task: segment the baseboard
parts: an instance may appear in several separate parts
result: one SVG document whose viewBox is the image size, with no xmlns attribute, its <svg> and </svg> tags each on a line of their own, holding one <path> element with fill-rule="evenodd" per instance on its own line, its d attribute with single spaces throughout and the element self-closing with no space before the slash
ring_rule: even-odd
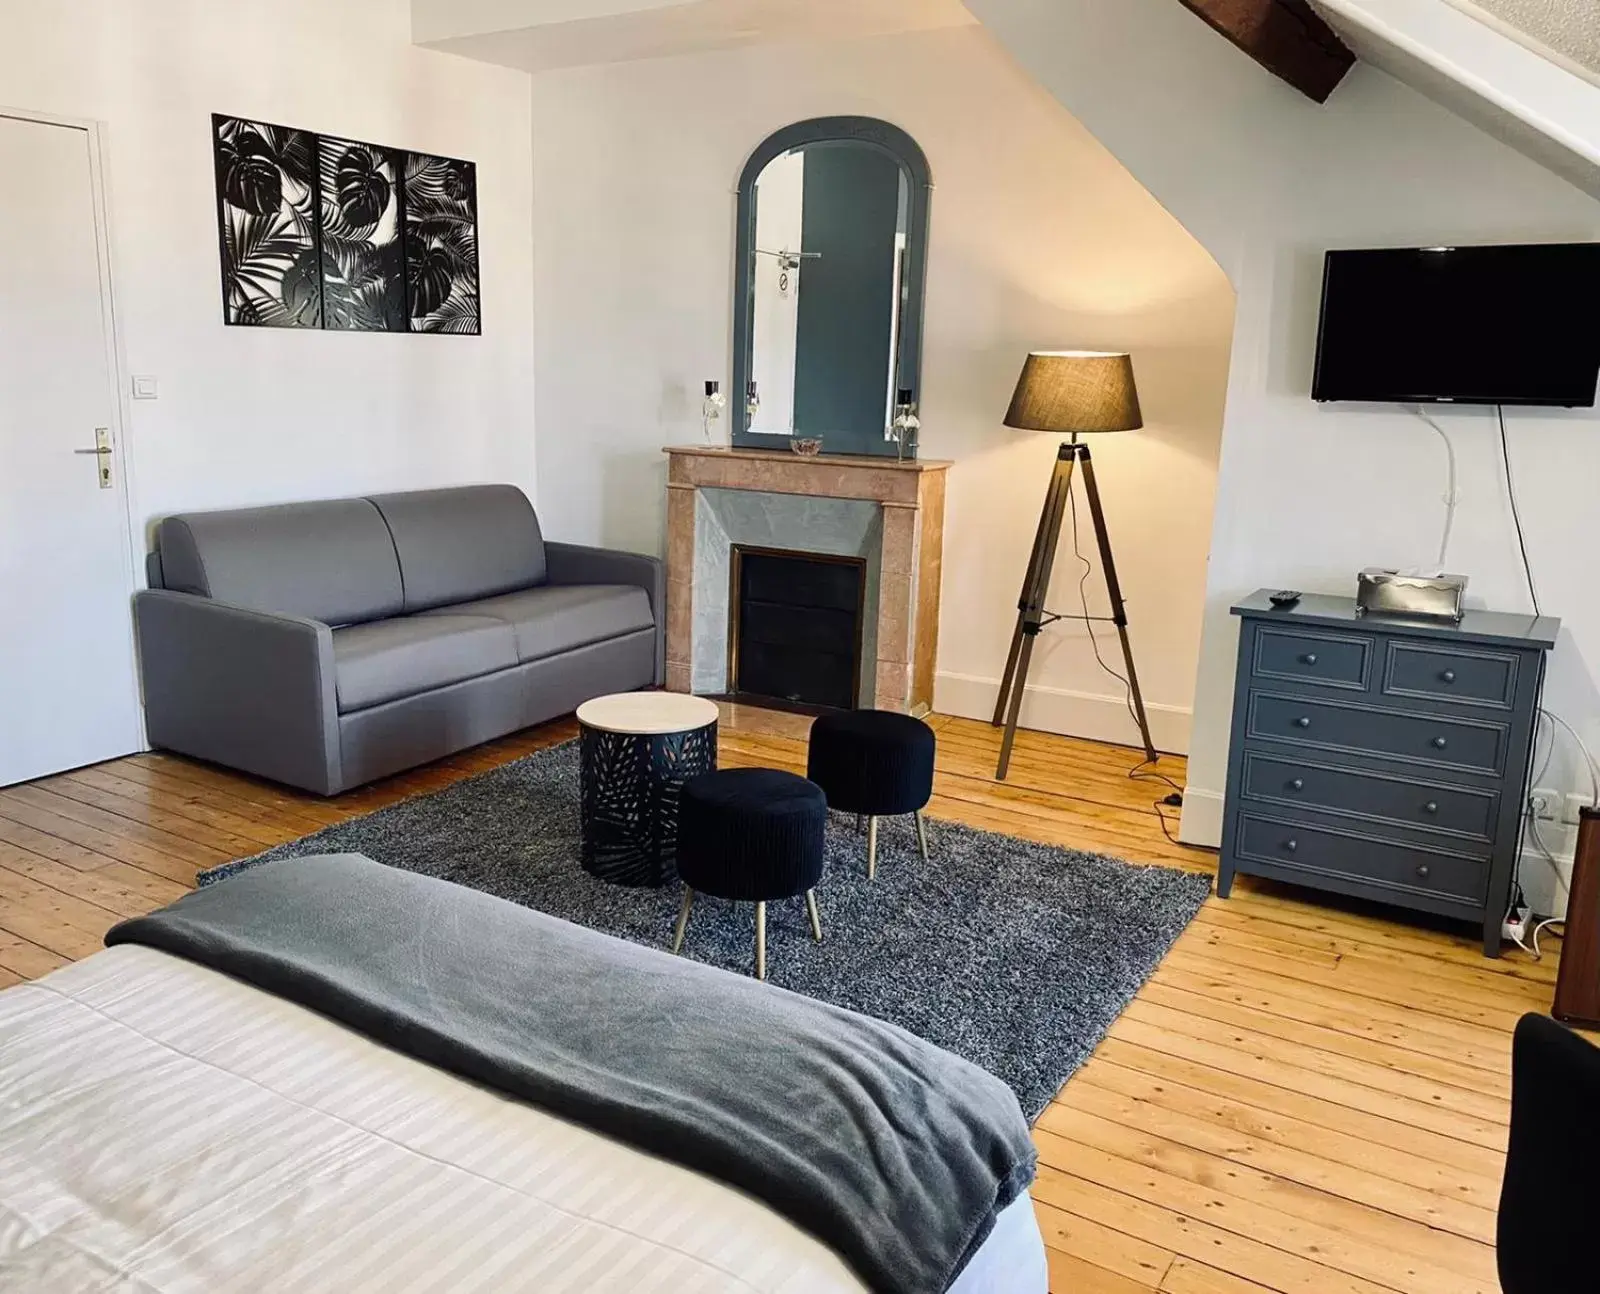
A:
<svg viewBox="0 0 1600 1294">
<path fill-rule="evenodd" d="M 1222 792 L 1201 789 L 1190 784 L 1184 791 L 1184 805 L 1177 836 L 1182 843 L 1215 849 L 1221 845 L 1225 798 Z"/>
<path fill-rule="evenodd" d="M 1031 684 L 1025 690 L 1019 723 L 1025 728 L 1136 747 L 1142 742 L 1122 695 L 1097 694 Z M 977 676 L 941 672 L 935 678 L 934 708 L 942 713 L 988 721 L 992 718 L 999 692 L 1000 680 Z M 1192 709 L 1146 702 L 1146 710 L 1155 747 L 1165 753 L 1188 754 L 1192 722 Z"/>
</svg>

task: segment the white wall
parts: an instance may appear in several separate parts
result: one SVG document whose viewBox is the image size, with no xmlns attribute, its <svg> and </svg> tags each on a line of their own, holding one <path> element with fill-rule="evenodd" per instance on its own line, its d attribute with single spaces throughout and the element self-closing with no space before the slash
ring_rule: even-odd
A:
<svg viewBox="0 0 1600 1294">
<path fill-rule="evenodd" d="M 411 47 L 407 0 L 280 0 L 268 6 L 200 0 L 0 0 L 0 106 L 105 122 L 116 304 L 128 373 L 157 376 L 161 398 L 128 404 L 133 512 L 140 525 L 164 512 L 479 480 L 505 480 L 534 489 L 530 120 L 526 75 Z M 484 335 L 479 339 L 224 327 L 222 322 L 210 113 L 225 112 L 477 161 Z"/>
<path fill-rule="evenodd" d="M 1214 844 L 1219 828 L 1236 638 L 1228 604 L 1259 585 L 1349 593 L 1356 569 L 1371 564 L 1424 562 L 1438 545 L 1444 457 L 1436 437 L 1405 411 L 1381 407 L 1317 406 L 1308 399 L 1322 255 L 1327 247 L 1600 238 L 1600 203 L 1370 66 L 1358 66 L 1326 107 L 1319 108 L 1261 70 L 1171 0 L 971 0 L 991 31 L 1213 251 L 1238 289 L 1239 299 L 1210 565 L 1184 835 Z M 1567 625 L 1552 660 L 1546 704 L 1600 743 L 1600 607 L 1592 572 L 1600 531 L 1592 495 L 1600 473 L 1600 416 L 1593 411 L 1511 411 L 1511 439 L 1530 552 L 1545 609 Z M 1438 414 L 1457 439 L 1462 457 L 1461 506 L 1450 566 L 1471 576 L 1473 602 L 1510 611 L 1528 605 L 1489 411 L 1461 409 Z M 1564 749 L 1546 782 L 1565 791 L 1589 789 L 1576 760 Z"/>
<path fill-rule="evenodd" d="M 698 440 L 701 382 L 729 373 L 735 181 L 747 156 L 772 130 L 808 116 L 853 113 L 883 117 L 909 130 L 929 156 L 934 178 L 922 406 L 924 455 L 952 460 L 937 701 L 944 710 L 989 717 L 1015 614 L 1016 597 L 1055 452 L 1054 438 L 1004 430 L 1000 419 L 1029 348 L 1126 347 L 1134 354 L 1148 429 L 1096 441 L 1097 464 L 1133 617 L 1136 649 L 1161 744 L 1178 750 L 1187 743 L 1233 296 L 1219 268 L 1095 140 L 976 27 L 915 35 L 772 47 L 541 74 L 533 78 L 540 511 L 552 536 L 659 551 L 663 533 L 664 445 Z M 1033 725 L 1130 739 L 1120 686 L 1097 669 L 1079 627 L 1062 624 L 1043 640 L 1025 719 Z M 1076 597 L 1076 571 L 1064 554 L 1053 601 L 1066 610 Z M 1103 592 L 1091 581 L 1091 607 L 1103 613 Z"/>
</svg>

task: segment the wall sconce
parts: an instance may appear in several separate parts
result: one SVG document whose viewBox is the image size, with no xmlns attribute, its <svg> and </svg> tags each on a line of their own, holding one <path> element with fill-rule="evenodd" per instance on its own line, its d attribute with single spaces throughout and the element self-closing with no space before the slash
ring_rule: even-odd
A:
<svg viewBox="0 0 1600 1294">
<path fill-rule="evenodd" d="M 721 391 L 720 380 L 706 380 L 704 386 L 704 395 L 702 407 L 704 434 L 706 443 L 710 445 L 718 443 L 718 438 L 713 435 L 712 428 L 719 420 L 727 402 L 727 396 Z"/>
<path fill-rule="evenodd" d="M 920 428 L 920 420 L 917 414 L 913 390 L 909 388 L 898 388 L 893 420 L 887 437 L 896 443 L 898 460 L 903 461 L 908 457 L 916 458 Z"/>
</svg>

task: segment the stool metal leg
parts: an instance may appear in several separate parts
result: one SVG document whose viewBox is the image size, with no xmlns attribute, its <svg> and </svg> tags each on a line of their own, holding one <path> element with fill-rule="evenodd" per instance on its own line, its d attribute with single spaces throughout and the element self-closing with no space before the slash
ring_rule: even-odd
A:
<svg viewBox="0 0 1600 1294">
<path fill-rule="evenodd" d="M 815 942 L 822 943 L 823 937 L 818 908 L 814 889 L 807 891 L 805 896 L 808 913 Z"/>
<path fill-rule="evenodd" d="M 924 862 L 929 861 L 929 848 L 925 823 L 922 813 L 919 811 L 914 814 L 914 818 L 920 853 Z"/>
<path fill-rule="evenodd" d="M 868 875 L 870 880 L 875 878 L 876 857 L 877 853 L 878 820 L 876 816 L 868 816 Z"/>
<path fill-rule="evenodd" d="M 677 922 L 671 950 L 674 955 L 680 954 L 685 937 L 687 924 L 694 896 L 693 890 L 685 885 L 684 895 Z"/>
<path fill-rule="evenodd" d="M 766 980 L 766 902 L 757 902 L 756 907 L 756 979 L 761 980 Z"/>
</svg>

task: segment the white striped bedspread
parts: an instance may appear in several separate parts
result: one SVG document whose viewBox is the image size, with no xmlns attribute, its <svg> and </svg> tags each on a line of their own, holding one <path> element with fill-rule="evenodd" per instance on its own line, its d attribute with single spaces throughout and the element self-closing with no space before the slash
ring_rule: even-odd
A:
<svg viewBox="0 0 1600 1294">
<path fill-rule="evenodd" d="M 705 1177 L 393 1052 L 305 1009 L 193 964 L 140 946 L 121 946 L 0 994 L 0 1291 L 131 1291 L 133 1293 L 353 1291 L 713 1292 L 776 1294 L 863 1289 L 840 1258 L 760 1202 Z M 1014 1203 L 955 1286 L 956 1294 L 1043 1294 L 1047 1283 L 1043 1247 L 1029 1200 Z"/>
</svg>

